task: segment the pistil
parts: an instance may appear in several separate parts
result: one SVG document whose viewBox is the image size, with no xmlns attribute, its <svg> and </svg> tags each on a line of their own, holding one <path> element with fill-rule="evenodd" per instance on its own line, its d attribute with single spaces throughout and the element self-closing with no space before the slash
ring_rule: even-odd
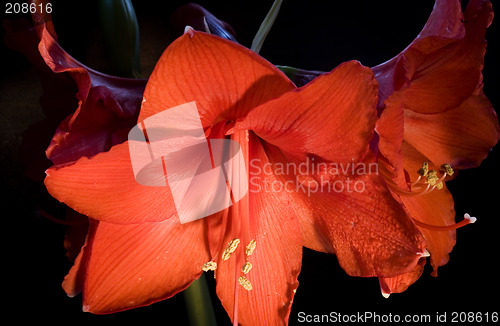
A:
<svg viewBox="0 0 500 326">
<path fill-rule="evenodd" d="M 463 220 L 457 223 L 451 225 L 441 226 L 433 225 L 422 222 L 414 218 L 412 218 L 414 222 L 418 227 L 430 230 L 439 231 L 450 231 L 455 230 L 462 227 L 466 225 L 475 223 L 477 219 L 475 217 L 471 217 L 470 215 L 466 213 Z"/>
</svg>

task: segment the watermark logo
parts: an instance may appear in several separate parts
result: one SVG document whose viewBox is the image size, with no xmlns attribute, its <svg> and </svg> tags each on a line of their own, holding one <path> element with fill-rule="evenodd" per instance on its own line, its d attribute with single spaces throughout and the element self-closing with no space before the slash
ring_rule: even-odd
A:
<svg viewBox="0 0 500 326">
<path fill-rule="evenodd" d="M 200 219 L 226 209 L 241 200 L 247 193 L 280 192 L 298 193 L 309 197 L 317 193 L 361 193 L 365 191 L 365 177 L 373 174 L 378 175 L 378 166 L 376 162 L 367 163 L 354 161 L 339 163 L 324 161 L 320 158 L 308 157 L 300 162 L 264 162 L 257 158 L 249 159 L 247 167 L 239 143 L 229 139 L 212 139 L 206 137 L 195 102 L 190 102 L 161 112 L 147 118 L 134 127 L 128 134 L 130 156 L 134 175 L 137 182 L 142 185 L 156 187 L 169 187 L 173 198 L 180 222 L 185 223 Z"/>
<path fill-rule="evenodd" d="M 162 187 L 169 186 L 174 200 L 180 223 L 187 223 L 210 215 L 228 208 L 245 196 L 248 191 L 248 181 L 244 159 L 238 142 L 227 139 L 207 139 L 204 132 L 195 102 L 190 102 L 166 110 L 147 118 L 134 127 L 129 133 L 129 149 L 133 171 L 136 180 L 140 185 Z"/>
</svg>

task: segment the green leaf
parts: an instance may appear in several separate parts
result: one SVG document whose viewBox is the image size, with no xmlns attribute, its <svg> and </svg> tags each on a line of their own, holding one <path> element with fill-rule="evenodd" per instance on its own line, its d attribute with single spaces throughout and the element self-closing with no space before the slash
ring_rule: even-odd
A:
<svg viewBox="0 0 500 326">
<path fill-rule="evenodd" d="M 295 85 L 299 87 L 303 86 L 311 81 L 317 77 L 325 73 L 320 71 L 311 71 L 287 66 L 283 66 L 277 65 L 276 67 L 282 71 Z"/>
</svg>

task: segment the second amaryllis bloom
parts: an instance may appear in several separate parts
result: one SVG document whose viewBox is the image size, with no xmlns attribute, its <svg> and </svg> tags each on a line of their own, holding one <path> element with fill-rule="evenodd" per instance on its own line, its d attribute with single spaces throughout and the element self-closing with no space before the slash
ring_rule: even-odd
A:
<svg viewBox="0 0 500 326">
<path fill-rule="evenodd" d="M 426 240 L 431 264 L 434 269 L 433 275 L 437 275 L 437 269 L 448 262 L 450 253 L 456 242 L 455 229 L 468 223 L 467 219 L 455 225 L 455 213 L 453 197 L 444 183 L 455 177 L 458 170 L 479 166 L 500 138 L 500 130 L 497 116 L 491 104 L 483 92 L 482 73 L 486 45 L 485 32 L 494 17 L 490 1 L 478 0 L 470 1 L 463 13 L 460 1 L 438 0 L 428 21 L 419 35 L 403 52 L 387 62 L 373 68 L 379 87 L 379 109 L 380 117 L 375 130 L 380 137 L 378 143 L 380 170 L 395 197 L 419 228 Z M 423 265 L 412 272 L 394 279 L 380 279 L 383 293 L 401 292 L 418 279 L 423 269 Z"/>
</svg>

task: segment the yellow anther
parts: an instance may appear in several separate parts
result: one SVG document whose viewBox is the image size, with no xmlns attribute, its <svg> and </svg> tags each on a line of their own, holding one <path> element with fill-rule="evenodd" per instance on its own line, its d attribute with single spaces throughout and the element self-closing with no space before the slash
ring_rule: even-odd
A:
<svg viewBox="0 0 500 326">
<path fill-rule="evenodd" d="M 235 251 L 238 246 L 240 242 L 241 241 L 237 238 L 231 240 L 228 245 L 224 251 L 222 255 L 222 259 L 224 260 L 228 260 L 233 252 Z"/>
<path fill-rule="evenodd" d="M 238 279 L 238 283 L 242 286 L 243 286 L 244 289 L 249 291 L 252 290 L 252 285 L 250 281 L 244 276 L 240 276 Z"/>
<path fill-rule="evenodd" d="M 246 262 L 243 266 L 242 268 L 242 272 L 245 274 L 247 274 L 252 268 L 252 264 L 250 262 Z"/>
<path fill-rule="evenodd" d="M 445 173 L 450 176 L 453 175 L 454 171 L 452 167 L 448 164 L 442 164 L 440 168 L 440 172 Z"/>
<path fill-rule="evenodd" d="M 202 270 L 205 272 L 210 271 L 208 270 L 215 271 L 217 268 L 217 263 L 212 261 L 209 261 L 202 266 Z"/>
<path fill-rule="evenodd" d="M 438 190 L 442 189 L 443 187 L 443 182 L 440 182 L 435 185 Z"/>
<path fill-rule="evenodd" d="M 424 162 L 422 165 L 422 167 L 416 172 L 421 176 L 426 176 L 428 174 L 429 170 L 428 166 L 428 162 Z"/>
<path fill-rule="evenodd" d="M 437 171 L 433 170 L 431 170 L 427 172 L 426 182 L 432 186 L 436 185 L 437 181 L 438 183 L 439 178 L 437 174 Z"/>
<path fill-rule="evenodd" d="M 251 256 L 254 251 L 256 247 L 256 240 L 254 239 L 249 242 L 249 243 L 246 247 L 245 252 L 246 256 Z"/>
</svg>

